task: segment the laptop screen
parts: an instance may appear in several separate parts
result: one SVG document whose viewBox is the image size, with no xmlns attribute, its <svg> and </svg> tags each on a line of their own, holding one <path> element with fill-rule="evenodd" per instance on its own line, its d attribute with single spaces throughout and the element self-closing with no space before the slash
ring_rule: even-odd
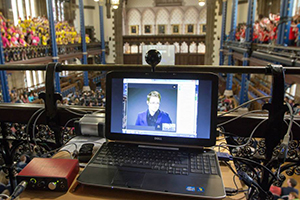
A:
<svg viewBox="0 0 300 200">
<path fill-rule="evenodd" d="M 133 139 L 144 141 L 164 141 L 168 143 L 183 141 L 204 141 L 201 145 L 209 144 L 215 139 L 214 128 L 215 121 L 216 91 L 216 76 L 211 74 L 179 74 L 157 73 L 143 73 L 121 74 L 114 72 L 112 76 L 108 74 L 107 83 L 107 116 L 110 116 L 106 125 L 106 133 L 114 138 Z"/>
</svg>

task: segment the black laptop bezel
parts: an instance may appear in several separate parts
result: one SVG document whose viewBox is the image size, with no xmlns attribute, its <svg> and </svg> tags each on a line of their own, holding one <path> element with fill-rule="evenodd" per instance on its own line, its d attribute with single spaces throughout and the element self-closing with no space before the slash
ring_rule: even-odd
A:
<svg viewBox="0 0 300 200">
<path fill-rule="evenodd" d="M 106 78 L 106 104 L 105 127 L 105 137 L 110 140 L 117 140 L 129 142 L 136 142 L 162 144 L 192 145 L 195 146 L 209 147 L 215 145 L 216 141 L 217 110 L 218 92 L 218 76 L 212 73 L 181 73 L 146 72 L 132 72 L 116 71 L 112 71 L 107 73 Z M 174 79 L 185 79 L 204 80 L 208 80 L 212 81 L 211 106 L 211 117 L 210 138 L 206 139 L 200 138 L 201 139 L 194 138 L 168 137 L 164 137 L 158 136 L 162 139 L 157 141 L 157 136 L 149 136 L 118 133 L 111 133 L 111 122 L 112 80 L 115 78 L 120 79 L 129 78 L 143 78 Z"/>
</svg>

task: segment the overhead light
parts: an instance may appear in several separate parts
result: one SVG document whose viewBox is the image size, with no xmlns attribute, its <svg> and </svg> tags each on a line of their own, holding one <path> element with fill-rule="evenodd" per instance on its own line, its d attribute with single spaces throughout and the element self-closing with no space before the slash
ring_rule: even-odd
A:
<svg viewBox="0 0 300 200">
<path fill-rule="evenodd" d="M 95 2 L 99 2 L 99 0 L 94 0 Z"/>
<path fill-rule="evenodd" d="M 205 4 L 205 0 L 199 0 L 199 6 L 203 7 Z"/>
<path fill-rule="evenodd" d="M 119 0 L 111 0 L 112 8 L 114 9 L 118 9 L 119 4 Z"/>
</svg>

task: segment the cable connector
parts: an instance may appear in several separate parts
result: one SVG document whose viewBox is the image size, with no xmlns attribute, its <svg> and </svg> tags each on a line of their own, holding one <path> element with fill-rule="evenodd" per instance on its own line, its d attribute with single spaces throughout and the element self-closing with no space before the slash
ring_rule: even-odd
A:
<svg viewBox="0 0 300 200">
<path fill-rule="evenodd" d="M 238 192 L 238 190 L 234 188 L 231 188 L 225 187 L 225 191 L 227 196 L 233 196 L 237 194 Z"/>
<path fill-rule="evenodd" d="M 25 181 L 23 181 L 17 185 L 11 196 L 11 199 L 9 200 L 13 200 L 17 198 L 25 189 L 28 183 Z"/>
<path fill-rule="evenodd" d="M 228 153 L 222 152 L 217 152 L 218 159 L 221 161 L 228 161 L 232 160 L 232 156 Z"/>
<path fill-rule="evenodd" d="M 288 133 L 286 134 L 285 135 L 282 142 L 280 146 L 280 151 L 278 156 L 278 160 L 279 160 L 283 163 L 284 163 L 287 157 L 288 150 L 289 144 L 290 136 Z"/>
<path fill-rule="evenodd" d="M 256 185 L 255 183 L 254 185 L 254 182 L 252 178 L 245 172 L 242 171 L 238 171 L 239 177 L 247 186 L 251 187 L 253 185 L 257 186 Z"/>
<path fill-rule="evenodd" d="M 290 134 L 288 133 L 286 134 L 285 135 L 283 139 L 282 144 L 288 146 L 290 138 Z"/>
</svg>

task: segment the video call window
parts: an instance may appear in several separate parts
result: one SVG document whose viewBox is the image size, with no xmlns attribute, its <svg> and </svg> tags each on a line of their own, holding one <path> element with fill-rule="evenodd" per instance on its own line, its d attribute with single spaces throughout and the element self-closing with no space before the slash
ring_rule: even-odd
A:
<svg viewBox="0 0 300 200">
<path fill-rule="evenodd" d="M 123 116 L 122 133 L 131 134 L 150 135 L 167 136 L 196 138 L 197 136 L 198 95 L 199 81 L 197 80 L 149 79 L 139 79 L 129 78 L 123 80 Z"/>
</svg>

